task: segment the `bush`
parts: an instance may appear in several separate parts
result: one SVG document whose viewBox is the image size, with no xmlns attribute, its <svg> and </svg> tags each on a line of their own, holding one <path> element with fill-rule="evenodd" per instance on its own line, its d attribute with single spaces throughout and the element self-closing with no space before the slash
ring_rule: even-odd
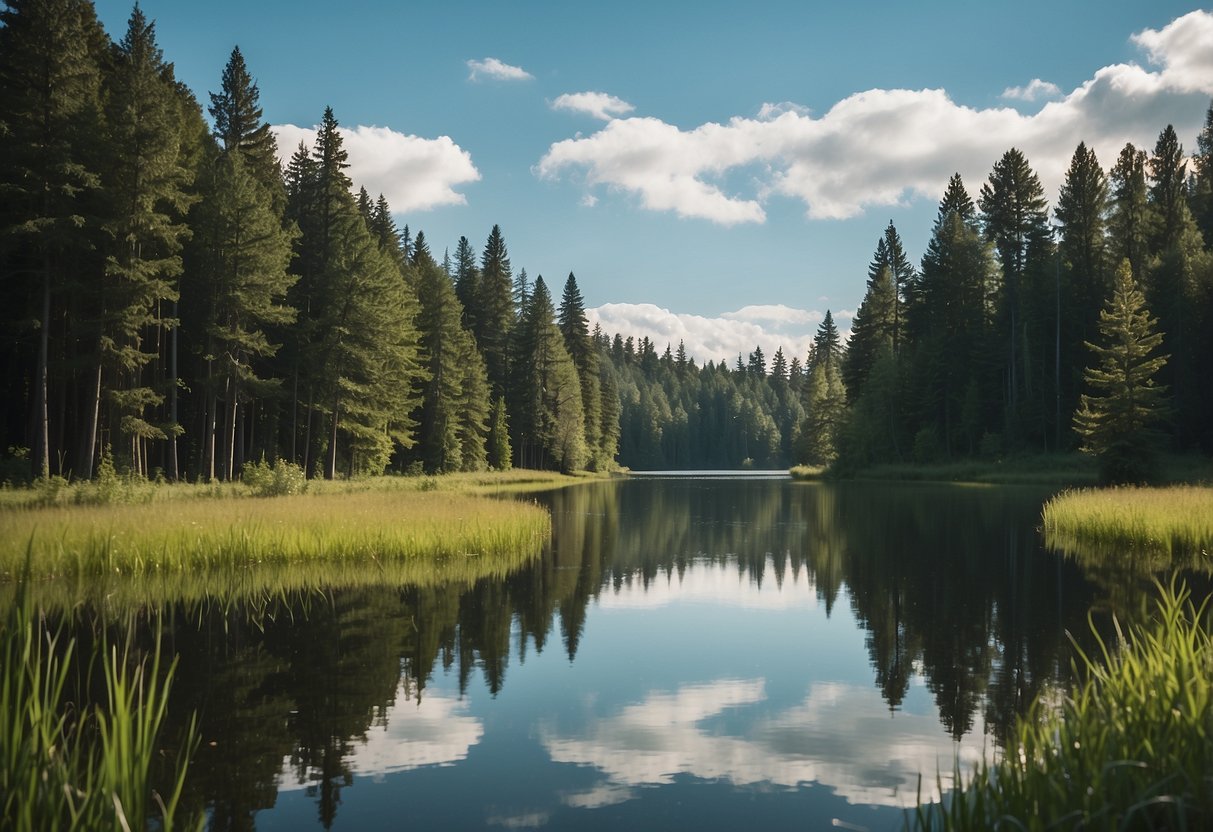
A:
<svg viewBox="0 0 1213 832">
<path fill-rule="evenodd" d="M 308 485 L 305 473 L 300 466 L 280 458 L 271 466 L 263 459 L 257 462 L 245 462 L 242 471 L 242 480 L 249 488 L 254 496 L 265 497 L 294 495 L 303 493 Z"/>
</svg>

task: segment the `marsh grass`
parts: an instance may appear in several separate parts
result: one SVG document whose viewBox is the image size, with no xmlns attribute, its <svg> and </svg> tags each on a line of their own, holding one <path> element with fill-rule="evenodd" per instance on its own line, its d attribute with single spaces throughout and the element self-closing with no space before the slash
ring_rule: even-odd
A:
<svg viewBox="0 0 1213 832">
<path fill-rule="evenodd" d="M 1063 695 L 1039 697 L 1019 724 L 1017 740 L 996 763 L 982 763 L 970 777 L 958 771 L 955 780 L 966 784 L 940 803 L 921 805 L 909 821 L 915 828 L 931 830 L 1162 829 L 1207 829 L 1213 827 L 1213 639 L 1210 635 L 1207 603 L 1193 604 L 1186 589 L 1160 586 L 1153 619 L 1118 635 L 1117 645 L 1107 645 L 1095 631 L 1097 654 L 1080 653 L 1074 675 L 1082 680 Z"/>
<path fill-rule="evenodd" d="M 192 723 L 182 748 L 172 755 L 158 746 L 175 664 L 162 668 L 159 636 L 150 657 L 140 659 L 101 640 L 84 656 L 62 624 L 54 625 L 20 593 L 0 625 L 0 826 L 8 830 L 139 830 L 152 825 L 168 832 L 181 826 L 201 828 L 203 818 L 179 819 L 178 805 L 190 756 L 197 742 Z M 100 665 L 107 699 L 92 706 L 81 699 L 80 672 Z M 153 774 L 170 758 L 167 789 L 162 794 L 153 789 Z"/>
<path fill-rule="evenodd" d="M 825 466 L 797 465 L 789 469 L 789 473 L 793 480 L 802 481 L 817 481 L 826 478 L 828 470 Z"/>
<path fill-rule="evenodd" d="M 263 565 L 291 565 L 305 570 L 358 562 L 372 572 L 386 562 L 416 558 L 478 557 L 516 559 L 537 555 L 550 534 L 550 519 L 544 509 L 518 501 L 492 500 L 466 493 L 413 491 L 410 495 L 383 488 L 359 492 L 321 493 L 257 499 L 236 498 L 127 505 L 54 507 L 0 511 L 0 576 L 13 581 L 22 569 L 27 543 L 31 553 L 29 578 L 40 579 L 241 570 Z"/>
<path fill-rule="evenodd" d="M 1213 567 L 1210 556 L 1213 551 L 1213 488 L 1196 486 L 1175 486 L 1162 488 L 1130 487 L 1066 492 L 1053 498 L 1043 507 L 1042 520 L 1046 546 L 1073 556 L 1102 558 L 1113 555 L 1142 562 L 1142 571 L 1154 571 L 1179 566 L 1207 570 Z"/>
</svg>

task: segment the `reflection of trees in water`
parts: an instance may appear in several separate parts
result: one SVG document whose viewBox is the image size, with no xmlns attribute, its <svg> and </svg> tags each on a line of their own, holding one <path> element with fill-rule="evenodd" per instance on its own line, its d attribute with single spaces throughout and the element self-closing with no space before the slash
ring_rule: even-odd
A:
<svg viewBox="0 0 1213 832">
<path fill-rule="evenodd" d="M 384 587 L 280 598 L 264 609 L 170 610 L 172 646 L 181 656 L 171 713 L 176 720 L 199 708 L 204 743 L 187 786 L 192 805 L 210 804 L 215 829 L 249 829 L 256 811 L 273 805 L 283 760 L 289 761 L 288 777 L 307 784 L 325 825 L 332 823 L 351 777 L 350 755 L 369 729 L 385 721 L 399 694 L 420 702 L 435 672 L 452 673 L 465 693 L 478 670 L 493 695 L 504 687 L 513 648 L 524 662 L 528 651 L 550 649 L 552 634 L 559 633 L 564 653 L 575 658 L 591 600 L 618 587 L 681 578 L 696 562 L 728 563 L 757 584 L 808 572 L 828 613 L 846 596 L 863 629 L 876 684 L 891 709 L 901 707 L 915 672 L 922 672 L 947 730 L 957 738 L 972 730 L 979 712 L 995 737 L 1006 738 L 1015 717 L 1043 686 L 1069 673 L 1067 631 L 1084 636 L 1092 592 L 1073 565 L 1041 553 L 1034 530 L 1040 496 L 1012 489 L 982 490 L 929 486 L 796 484 L 776 481 L 638 481 L 587 484 L 545 496 L 555 521 L 551 549 L 536 563 L 504 579 L 434 587 Z"/>
</svg>

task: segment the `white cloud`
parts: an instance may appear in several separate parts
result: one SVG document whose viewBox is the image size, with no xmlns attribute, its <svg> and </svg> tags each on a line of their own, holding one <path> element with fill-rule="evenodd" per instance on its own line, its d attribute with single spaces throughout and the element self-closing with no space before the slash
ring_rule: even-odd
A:
<svg viewBox="0 0 1213 832">
<path fill-rule="evenodd" d="M 786 112 L 792 112 L 804 116 L 809 116 L 811 112 L 809 108 L 789 101 L 775 103 L 769 102 L 763 103 L 758 112 L 758 118 L 761 120 L 769 120 L 777 117 Z"/>
<path fill-rule="evenodd" d="M 640 787 L 672 783 L 679 774 L 742 785 L 768 783 L 789 788 L 812 782 L 829 787 L 852 803 L 909 807 L 917 804 L 920 774 L 924 798 L 937 800 L 936 771 L 947 789 L 956 758 L 967 769 L 983 757 L 984 727 L 977 724 L 966 743 L 954 744 L 940 728 L 936 715 L 899 712 L 890 718 L 878 691 L 869 685 L 825 683 L 811 685 L 803 702 L 769 716 L 755 707 L 766 700 L 765 679 L 722 679 L 710 683 L 685 686 L 671 693 L 657 691 L 607 717 L 591 717 L 577 735 L 561 735 L 548 728 L 541 737 L 553 761 L 598 767 L 608 780 L 597 788 L 605 793 L 608 786 L 621 792 Z M 716 717 L 727 711 L 735 712 L 728 724 L 745 724 L 734 733 L 726 732 Z"/>
<path fill-rule="evenodd" d="M 587 114 L 600 120 L 609 121 L 617 117 L 625 115 L 635 109 L 633 105 L 615 96 L 602 92 L 587 91 L 570 94 L 562 94 L 551 102 L 551 108 L 558 110 L 565 110 Z"/>
<path fill-rule="evenodd" d="M 383 192 L 393 211 L 399 213 L 429 210 L 439 206 L 465 204 L 467 197 L 453 189 L 457 186 L 478 181 L 481 177 L 468 153 L 447 136 L 431 139 L 400 133 L 385 127 L 359 126 L 353 128 L 339 127 L 338 131 L 349 157 L 348 173 L 356 187 L 364 185 L 373 196 Z M 319 129 L 286 124 L 273 126 L 282 160 L 286 162 L 302 142 L 310 148 L 314 143 Z"/>
<path fill-rule="evenodd" d="M 1052 99 L 1061 95 L 1061 89 L 1054 83 L 1035 78 L 1026 85 L 1018 87 L 1007 87 L 1000 96 L 1004 99 L 1034 102 L 1040 99 Z"/>
<path fill-rule="evenodd" d="M 625 577 L 613 591 L 603 593 L 596 604 L 604 610 L 627 609 L 656 609 L 674 604 L 707 603 L 717 607 L 730 607 L 754 610 L 804 610 L 817 608 L 817 587 L 807 569 L 794 570 L 789 561 L 780 573 L 772 558 L 768 558 L 763 569 L 764 583 L 760 588 L 753 575 L 739 572 L 736 563 L 693 564 L 692 568 L 681 573 L 670 573 L 663 582 L 660 578 L 645 580 L 635 575 Z"/>
<path fill-rule="evenodd" d="M 579 202 L 583 207 L 592 208 L 598 204 L 598 197 L 589 193 L 585 193 Z"/>
<path fill-rule="evenodd" d="M 485 79 L 505 81 L 516 81 L 531 80 L 535 77 L 520 67 L 507 64 L 494 57 L 489 57 L 481 60 L 471 59 L 465 62 L 469 69 L 469 80 L 474 81 Z"/>
<path fill-rule="evenodd" d="M 361 741 L 355 744 L 346 761 L 351 772 L 379 781 L 388 774 L 430 766 L 449 766 L 466 759 L 470 748 L 479 742 L 485 730 L 479 719 L 469 715 L 467 702 L 450 695 L 428 695 L 419 702 L 409 699 L 409 692 L 402 683 L 397 690 L 395 704 L 391 707 L 382 723 L 372 726 Z M 281 789 L 286 791 L 307 786 L 306 782 L 293 783 L 289 774 L 295 767 L 288 757 L 284 762 Z"/>
<path fill-rule="evenodd" d="M 997 159 L 1012 145 L 1025 153 L 1050 194 L 1055 194 L 1076 144 L 1085 140 L 1107 167 L 1127 141 L 1151 148 L 1160 130 L 1171 122 L 1183 138 L 1199 130 L 1213 87 L 1213 12 L 1195 11 L 1158 30 L 1145 30 L 1132 37 L 1156 69 L 1148 70 L 1131 63 L 1100 68 L 1082 86 L 1028 114 L 1006 107 L 979 109 L 958 104 L 943 90 L 868 90 L 847 97 L 816 119 L 801 108 L 765 105 L 757 118 L 734 117 L 724 124 L 708 123 L 686 130 L 652 117 L 615 119 L 593 134 L 553 143 L 536 166 L 536 175 L 552 179 L 571 175 L 583 177 L 585 184 L 636 195 L 644 208 L 727 225 L 765 221 L 764 199 L 777 194 L 801 201 L 812 219 L 846 219 L 875 206 L 896 206 L 915 199 L 937 200 L 952 173 L 958 171 L 975 193 Z M 724 175 L 744 170 L 753 172 L 753 184 L 725 189 Z"/>
<path fill-rule="evenodd" d="M 715 317 L 678 313 L 651 304 L 610 303 L 586 310 L 590 326 L 597 324 L 609 335 L 648 337 L 660 354 L 668 343 L 675 351 L 680 340 L 684 342 L 687 353 L 701 365 L 710 360 L 717 362 L 725 361 L 731 367 L 739 353 L 745 359 L 757 345 L 761 347 L 769 364 L 777 349 L 781 347 L 788 363 L 796 356 L 803 364 L 817 327 L 824 318 L 824 313 L 814 310 L 803 310 L 781 305 L 750 306 Z M 839 310 L 832 313 L 836 324 L 845 337 L 854 311 Z"/>
</svg>

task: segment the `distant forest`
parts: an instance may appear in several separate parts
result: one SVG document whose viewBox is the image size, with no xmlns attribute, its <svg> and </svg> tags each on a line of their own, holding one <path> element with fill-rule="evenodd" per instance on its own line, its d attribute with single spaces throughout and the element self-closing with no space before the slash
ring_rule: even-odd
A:
<svg viewBox="0 0 1213 832">
<path fill-rule="evenodd" d="M 1213 253 L 1213 105 L 1190 160 L 1168 125 L 1151 152 L 1127 144 L 1107 173 L 1087 145 L 1079 143 L 1052 212 L 1027 158 L 1011 148 L 996 163 L 974 200 L 957 174 L 944 193 L 926 253 L 913 265 L 892 222 L 877 242 L 864 297 L 845 342 L 828 312 L 806 357 L 755 351 L 732 362 L 697 364 L 684 347 L 589 329 L 580 287 L 570 272 L 559 292 L 511 265 L 504 234 L 494 225 L 479 253 L 466 236 L 440 251 L 420 230 L 397 226 L 388 202 L 351 182 L 336 116 L 326 108 L 314 146 L 295 147 L 284 169 L 249 67 L 235 48 L 204 111 L 156 44 L 154 24 L 136 6 L 120 41 L 110 40 L 88 0 L 7 0 L 0 16 L 0 449 L 6 450 L 1 479 L 47 476 L 93 477 L 102 461 L 142 476 L 197 480 L 234 479 L 249 460 L 290 461 L 316 476 L 525 467 L 560 469 L 785 467 L 795 463 L 842 466 L 1054 451 L 1078 447 L 1074 418 L 1118 269 L 1127 268 L 1144 295 L 1168 360 L 1155 375 L 1169 397 L 1159 435 L 1176 450 L 1213 450 Z"/>
</svg>

